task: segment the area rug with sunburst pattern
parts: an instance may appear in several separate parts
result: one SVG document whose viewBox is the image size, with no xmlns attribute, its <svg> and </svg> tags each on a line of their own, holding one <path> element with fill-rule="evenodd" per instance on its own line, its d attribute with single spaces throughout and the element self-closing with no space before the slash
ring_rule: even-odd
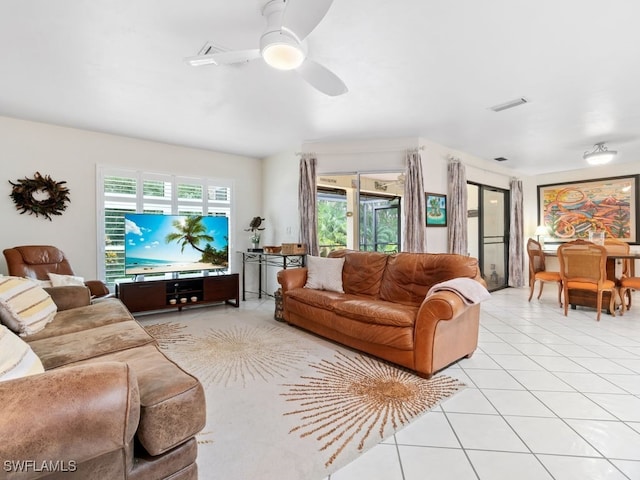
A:
<svg viewBox="0 0 640 480">
<path fill-rule="evenodd" d="M 206 391 L 207 409 L 207 426 L 198 436 L 199 479 L 242 480 L 258 479 L 265 480 L 321 480 L 452 395 L 464 386 L 457 380 L 440 374 L 427 381 L 408 371 L 320 338 L 296 328 L 276 321 L 266 311 L 244 312 L 240 309 L 222 307 L 218 309 L 201 309 L 165 317 L 158 315 L 139 319 L 147 331 L 156 338 L 164 353 L 201 381 Z"/>
</svg>

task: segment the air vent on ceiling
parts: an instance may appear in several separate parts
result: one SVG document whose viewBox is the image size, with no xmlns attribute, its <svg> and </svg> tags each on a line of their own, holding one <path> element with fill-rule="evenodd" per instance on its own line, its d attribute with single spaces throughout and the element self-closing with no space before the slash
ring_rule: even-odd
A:
<svg viewBox="0 0 640 480">
<path fill-rule="evenodd" d="M 503 162 L 508 160 L 507 158 L 503 157 L 497 157 L 493 159 L 498 162 Z"/>
<path fill-rule="evenodd" d="M 518 106 L 522 105 L 528 102 L 528 101 L 525 97 L 521 97 L 501 104 L 497 104 L 489 108 L 495 112 L 498 112 Z"/>
<path fill-rule="evenodd" d="M 199 52 L 198 55 L 205 55 L 225 52 L 230 50 L 229 49 L 213 43 L 214 42 L 206 42 Z"/>
</svg>

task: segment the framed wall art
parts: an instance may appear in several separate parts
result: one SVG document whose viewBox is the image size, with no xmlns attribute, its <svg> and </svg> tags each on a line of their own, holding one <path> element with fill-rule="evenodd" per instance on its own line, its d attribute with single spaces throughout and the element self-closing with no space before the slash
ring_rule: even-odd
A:
<svg viewBox="0 0 640 480">
<path fill-rule="evenodd" d="M 426 226 L 441 227 L 447 227 L 447 212 L 446 195 L 442 194 L 429 193 L 425 193 L 426 205 Z"/>
<path fill-rule="evenodd" d="M 546 227 L 548 234 L 545 239 L 549 242 L 564 242 L 580 238 L 589 239 L 589 231 L 604 232 L 606 238 L 615 238 L 634 244 L 638 243 L 638 201 L 639 175 L 624 176 L 538 186 L 538 224 Z"/>
</svg>

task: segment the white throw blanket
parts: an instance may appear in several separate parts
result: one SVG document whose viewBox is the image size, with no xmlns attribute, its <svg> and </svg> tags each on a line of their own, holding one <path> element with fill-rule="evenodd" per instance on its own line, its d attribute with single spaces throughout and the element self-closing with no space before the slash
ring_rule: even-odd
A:
<svg viewBox="0 0 640 480">
<path fill-rule="evenodd" d="M 464 302 L 470 305 L 479 303 L 490 298 L 491 296 L 488 290 L 479 282 L 470 278 L 462 277 L 445 281 L 432 286 L 427 293 L 427 298 L 433 294 L 440 291 L 450 291 L 459 295 Z"/>
</svg>

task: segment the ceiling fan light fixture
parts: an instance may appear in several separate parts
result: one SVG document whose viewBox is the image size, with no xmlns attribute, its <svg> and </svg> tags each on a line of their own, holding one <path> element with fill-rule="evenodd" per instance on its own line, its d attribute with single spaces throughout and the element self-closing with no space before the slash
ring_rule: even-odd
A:
<svg viewBox="0 0 640 480">
<path fill-rule="evenodd" d="M 230 50 L 222 48 L 215 50 L 213 44 L 207 43 L 197 56 L 185 58 L 185 62 L 193 66 L 206 65 L 229 65 L 245 63 L 262 58 L 267 65 L 278 70 L 292 70 L 311 86 L 321 93 L 330 96 L 338 96 L 348 92 L 348 88 L 338 76 L 326 67 L 306 56 L 308 52 L 305 39 L 317 26 L 330 8 L 333 0 L 260 0 L 265 2 L 262 12 L 268 23 L 260 38 L 259 47 L 241 50 Z"/>
<path fill-rule="evenodd" d="M 612 161 L 617 154 L 617 151 L 610 150 L 609 151 L 605 145 L 605 142 L 601 142 L 594 145 L 594 150 L 590 152 L 586 151 L 583 155 L 584 160 L 588 163 L 593 166 L 602 165 L 606 164 Z"/>
<path fill-rule="evenodd" d="M 302 64 L 306 57 L 306 50 L 300 42 L 295 37 L 283 29 L 266 32 L 261 38 L 260 47 L 260 52 L 265 62 L 272 67 L 281 70 L 292 70 L 297 68 Z"/>
<path fill-rule="evenodd" d="M 262 51 L 262 56 L 266 63 L 272 67 L 281 70 L 292 70 L 297 68 L 301 65 L 305 58 L 304 52 L 297 46 L 286 43 L 273 43 L 266 46 Z"/>
</svg>

